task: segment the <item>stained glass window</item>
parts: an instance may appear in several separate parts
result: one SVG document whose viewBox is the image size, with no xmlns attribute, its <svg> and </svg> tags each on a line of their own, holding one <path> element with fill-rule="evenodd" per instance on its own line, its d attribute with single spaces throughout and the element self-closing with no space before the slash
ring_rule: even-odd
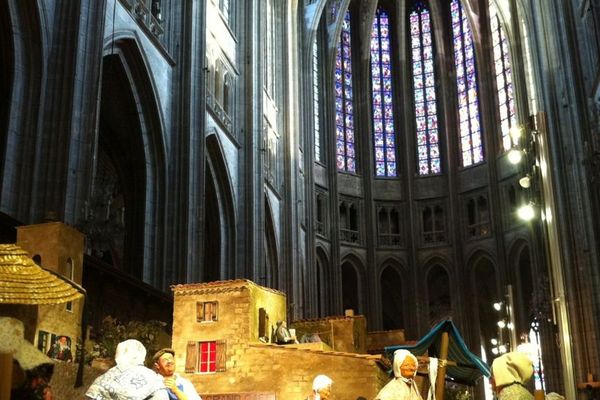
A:
<svg viewBox="0 0 600 400">
<path fill-rule="evenodd" d="M 276 41 L 275 34 L 275 12 L 273 0 L 266 0 L 266 24 L 264 25 L 265 49 L 266 56 L 264 60 L 264 69 L 263 71 L 264 87 L 267 93 L 273 98 L 275 81 L 274 74 L 275 69 L 274 65 L 275 59 L 275 45 Z"/>
<path fill-rule="evenodd" d="M 460 146 L 462 157 L 462 165 L 466 167 L 483 161 L 484 155 L 481 130 L 476 67 L 473 41 L 473 37 L 468 20 L 459 0 L 451 0 L 451 12 L 454 48 L 454 54 L 457 82 L 459 120 Z"/>
<path fill-rule="evenodd" d="M 353 96 L 352 73 L 351 48 L 350 12 L 346 11 L 344 18 L 340 39 L 337 46 L 335 65 L 335 94 L 336 138 L 336 163 L 338 171 L 356 172 L 356 155 L 354 129 Z"/>
<path fill-rule="evenodd" d="M 375 172 L 377 177 L 393 177 L 397 175 L 394 116 L 393 117 L 391 64 L 389 22 L 389 16 L 384 10 L 378 9 L 373 22 L 370 47 L 371 57 L 372 98 L 375 160 Z"/>
<path fill-rule="evenodd" d="M 320 85 L 319 83 L 320 79 L 318 61 L 319 61 L 318 52 L 318 45 L 316 37 L 313 42 L 312 50 L 313 64 L 313 104 L 314 126 L 314 153 L 315 161 L 322 161 L 321 148 L 320 116 Z"/>
<path fill-rule="evenodd" d="M 413 73 L 413 83 L 416 125 L 418 169 L 420 175 L 437 174 L 441 172 L 439 137 L 435 82 L 434 57 L 432 38 L 430 13 L 423 2 L 417 0 L 409 17 L 410 25 Z"/>
<path fill-rule="evenodd" d="M 512 140 L 509 134 L 510 128 L 516 125 L 516 113 L 513 93 L 512 76 L 508 41 L 500 21 L 495 4 L 490 1 L 489 5 L 490 21 L 496 79 L 496 83 L 498 94 L 498 100 L 503 149 L 508 151 L 513 145 Z"/>
</svg>

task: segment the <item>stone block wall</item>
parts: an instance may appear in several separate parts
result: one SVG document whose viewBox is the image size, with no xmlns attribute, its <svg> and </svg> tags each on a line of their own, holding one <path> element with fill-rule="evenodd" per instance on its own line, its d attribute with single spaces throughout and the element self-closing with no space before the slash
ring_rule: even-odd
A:
<svg viewBox="0 0 600 400">
<path fill-rule="evenodd" d="M 366 340 L 367 353 L 374 354 L 382 353 L 387 346 L 401 345 L 405 344 L 406 341 L 404 333 L 404 330 L 400 330 L 378 331 L 372 332 L 368 332 Z"/>
<path fill-rule="evenodd" d="M 337 317 L 309 320 L 296 321 L 292 323 L 292 327 L 296 329 L 297 337 L 301 339 L 304 334 L 318 334 L 322 341 L 328 344 L 333 350 L 338 351 L 352 353 L 366 353 L 366 340 L 367 336 L 366 319 L 362 316 L 346 316 L 344 317 Z"/>
<path fill-rule="evenodd" d="M 226 371 L 209 374 L 183 374 L 194 383 L 200 395 L 231 393 L 262 392 L 276 393 L 278 399 L 299 400 L 303 399 L 310 393 L 314 377 L 319 374 L 326 374 L 334 380 L 333 392 L 336 399 L 353 400 L 361 397 L 372 399 L 389 380 L 385 367 L 379 362 L 380 356 L 374 356 L 337 352 L 309 350 L 297 347 L 255 343 L 241 348 L 234 362 L 229 365 Z"/>
<path fill-rule="evenodd" d="M 271 332 L 277 321 L 286 319 L 286 299 L 283 293 L 257 285 L 247 280 L 235 280 L 173 286 L 174 302 L 172 346 L 176 352 L 177 372 L 188 378 L 203 396 L 228 394 L 269 393 L 275 394 L 278 399 L 303 399 L 310 393 L 314 377 L 319 374 L 327 374 L 336 382 L 334 389 L 336 398 L 342 399 L 373 398 L 389 379 L 386 373 L 388 368 L 378 355 L 357 354 L 356 350 L 364 352 L 366 347 L 366 322 L 363 316 L 333 318 L 329 320 L 312 321 L 301 326 L 314 332 L 327 329 L 338 347 L 349 352 L 318 350 L 310 345 L 289 345 L 285 346 L 263 343 L 259 340 L 259 324 L 268 326 L 267 332 Z M 226 349 L 222 361 L 214 372 L 186 372 L 187 351 L 196 351 L 188 347 L 188 342 L 219 341 Z M 217 320 L 197 321 L 198 305 L 206 302 L 217 303 Z M 260 308 L 264 310 L 261 317 Z"/>
<path fill-rule="evenodd" d="M 183 371 L 186 364 L 186 354 L 188 342 L 219 341 L 225 342 L 225 368 L 232 368 L 243 355 L 247 346 L 251 342 L 259 342 L 258 328 L 259 324 L 259 309 L 264 308 L 269 321 L 267 331 L 269 333 L 276 321 L 285 319 L 286 302 L 285 295 L 280 292 L 259 286 L 247 280 L 214 282 L 198 284 L 178 285 L 173 287 L 174 297 L 173 330 L 172 346 L 176 353 L 176 361 L 179 369 Z M 198 305 L 207 302 L 217 302 L 217 320 L 197 322 L 197 309 Z"/>
</svg>

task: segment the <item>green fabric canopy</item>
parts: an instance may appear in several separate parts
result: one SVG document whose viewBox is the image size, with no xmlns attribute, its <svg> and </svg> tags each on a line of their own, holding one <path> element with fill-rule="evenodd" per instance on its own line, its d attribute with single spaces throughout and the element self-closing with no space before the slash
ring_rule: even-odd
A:
<svg viewBox="0 0 600 400">
<path fill-rule="evenodd" d="M 417 356 L 426 355 L 430 357 L 439 357 L 440 351 L 442 332 L 448 332 L 449 341 L 448 350 L 448 361 L 453 361 L 458 365 L 454 366 L 448 365 L 446 372 L 446 377 L 458 383 L 469 385 L 475 385 L 477 380 L 482 376 L 490 377 L 490 370 L 487 364 L 469 350 L 454 324 L 449 320 L 445 320 L 436 326 L 415 345 L 402 345 L 385 347 L 385 353 L 393 359 L 393 353 L 399 349 L 405 349 Z"/>
</svg>

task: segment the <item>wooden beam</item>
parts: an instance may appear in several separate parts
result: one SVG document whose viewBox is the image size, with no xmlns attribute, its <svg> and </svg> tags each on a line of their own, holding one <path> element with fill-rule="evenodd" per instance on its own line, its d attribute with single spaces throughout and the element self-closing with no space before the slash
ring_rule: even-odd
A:
<svg viewBox="0 0 600 400">
<path fill-rule="evenodd" d="M 13 366 L 13 358 L 12 354 L 8 353 L 0 353 L 0 371 L 3 371 L 0 375 L 0 399 L 10 399 L 11 393 Z"/>
<path fill-rule="evenodd" d="M 438 372 L 436 382 L 435 390 L 436 396 L 436 400 L 444 400 L 445 381 L 447 358 L 448 358 L 449 336 L 448 332 L 443 332 L 441 339 L 439 361 L 438 368 Z"/>
</svg>

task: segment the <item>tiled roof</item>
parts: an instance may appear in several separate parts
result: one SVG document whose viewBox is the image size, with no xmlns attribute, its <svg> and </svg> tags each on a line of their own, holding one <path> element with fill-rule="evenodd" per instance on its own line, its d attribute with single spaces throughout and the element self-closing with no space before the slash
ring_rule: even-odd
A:
<svg viewBox="0 0 600 400">
<path fill-rule="evenodd" d="M 316 318 L 297 320 L 293 320 L 292 324 L 296 323 L 319 322 L 326 322 L 332 320 L 340 320 L 347 319 L 360 318 L 364 318 L 364 316 L 362 315 L 348 316 L 341 315 L 339 316 L 329 316 L 321 318 Z"/>
<path fill-rule="evenodd" d="M 247 279 L 237 279 L 235 280 L 227 280 L 207 282 L 171 285 L 171 290 L 176 294 L 182 295 L 216 293 L 221 293 L 239 291 L 252 287 L 256 287 L 261 289 L 267 291 L 285 296 L 285 293 L 277 290 L 259 285 Z"/>
</svg>

